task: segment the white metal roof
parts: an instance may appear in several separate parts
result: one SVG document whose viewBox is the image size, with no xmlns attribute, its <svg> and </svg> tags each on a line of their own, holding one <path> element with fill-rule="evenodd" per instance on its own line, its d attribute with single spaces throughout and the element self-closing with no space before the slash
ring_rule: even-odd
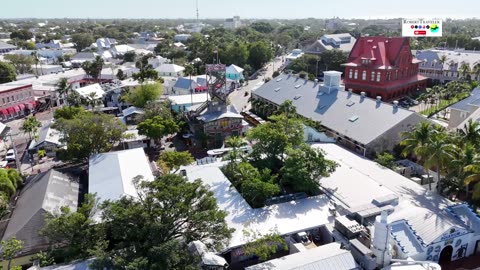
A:
<svg viewBox="0 0 480 270">
<path fill-rule="evenodd" d="M 185 70 L 185 68 L 181 66 L 174 64 L 163 64 L 156 68 L 156 69 L 158 72 L 163 73 L 175 73 L 180 72 L 184 70 Z"/>
<path fill-rule="evenodd" d="M 109 200 L 115 200 L 125 196 L 137 197 L 137 192 L 132 180 L 140 175 L 146 181 L 151 181 L 154 179 L 149 162 L 142 147 L 133 149 L 98 154 L 91 157 L 89 161 L 89 193 L 97 193 L 100 201 Z"/>
<path fill-rule="evenodd" d="M 429 244 L 454 226 L 464 228 L 465 226 L 451 218 L 443 209 L 448 206 L 453 204 L 452 202 L 435 193 L 428 195 L 426 189 L 401 175 L 391 170 L 381 166 L 375 162 L 360 156 L 337 145 L 333 144 L 316 144 L 311 146 L 317 148 L 324 150 L 327 158 L 335 161 L 340 164 L 336 171 L 326 178 L 321 179 L 322 186 L 328 186 L 329 189 L 333 190 L 338 187 L 337 193 L 344 196 L 346 202 L 359 203 L 374 199 L 381 194 L 377 193 L 387 194 L 394 193 L 399 197 L 397 205 L 393 205 L 394 209 L 393 213 L 388 216 L 389 223 L 404 219 L 407 220 L 412 227 L 425 243 Z"/>
<path fill-rule="evenodd" d="M 233 64 L 231 64 L 231 65 L 227 67 L 226 72 L 227 73 L 236 73 L 241 74 L 244 70 L 244 69 Z"/>
<path fill-rule="evenodd" d="M 127 108 L 122 111 L 124 117 L 134 114 L 144 114 L 144 110 L 140 108 L 134 107 L 136 106 L 132 106 Z"/>
<path fill-rule="evenodd" d="M 190 182 L 196 179 L 201 179 L 203 183 L 209 186 L 217 201 L 219 208 L 227 212 L 226 221 L 229 227 L 235 229 L 228 245 L 229 248 L 237 247 L 253 240 L 246 237 L 243 230 L 255 232 L 259 235 L 264 235 L 270 233 L 274 230 L 283 235 L 303 231 L 333 222 L 334 218 L 328 211 L 328 199 L 324 196 L 313 197 L 254 209 L 245 201 L 241 195 L 231 184 L 221 171 L 220 167 L 227 163 L 223 162 L 218 162 L 205 165 L 193 165 L 184 167 Z"/>
<path fill-rule="evenodd" d="M 333 242 L 316 248 L 310 249 L 272 260 L 252 266 L 246 268 L 246 270 L 261 270 L 268 269 L 291 270 L 322 270 L 326 269 L 331 270 L 344 270 L 359 269 L 350 251 L 339 248 L 341 244 Z"/>
<path fill-rule="evenodd" d="M 95 93 L 94 99 L 98 99 L 102 98 L 105 92 L 102 88 L 98 83 L 95 84 L 89 85 L 84 87 L 75 89 L 74 91 L 75 91 L 80 95 L 85 98 L 90 98 L 90 94 L 93 93 Z"/>
<path fill-rule="evenodd" d="M 207 95 L 209 94 L 203 93 L 197 93 L 199 94 L 185 95 L 169 95 L 168 98 L 174 104 L 178 105 L 191 104 L 191 103 L 195 104 L 202 103 L 206 101 L 207 101 Z"/>
</svg>

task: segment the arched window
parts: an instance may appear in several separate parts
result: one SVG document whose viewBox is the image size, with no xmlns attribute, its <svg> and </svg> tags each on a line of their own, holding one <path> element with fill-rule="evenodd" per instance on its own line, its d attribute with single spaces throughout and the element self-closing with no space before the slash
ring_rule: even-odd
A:
<svg viewBox="0 0 480 270">
<path fill-rule="evenodd" d="M 366 70 L 363 70 L 362 73 L 362 80 L 366 80 Z"/>
</svg>

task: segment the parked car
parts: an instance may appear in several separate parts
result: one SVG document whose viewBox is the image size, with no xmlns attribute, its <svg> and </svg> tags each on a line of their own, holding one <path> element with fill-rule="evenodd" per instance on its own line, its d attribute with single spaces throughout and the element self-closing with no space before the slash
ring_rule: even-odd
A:
<svg viewBox="0 0 480 270">
<path fill-rule="evenodd" d="M 306 232 L 298 232 L 300 233 L 296 233 L 293 237 L 297 242 L 302 243 L 305 245 L 309 245 L 311 242 Z"/>
<path fill-rule="evenodd" d="M 9 149 L 6 154 L 6 160 L 9 161 L 15 161 L 15 157 L 16 159 L 14 149 Z"/>
</svg>

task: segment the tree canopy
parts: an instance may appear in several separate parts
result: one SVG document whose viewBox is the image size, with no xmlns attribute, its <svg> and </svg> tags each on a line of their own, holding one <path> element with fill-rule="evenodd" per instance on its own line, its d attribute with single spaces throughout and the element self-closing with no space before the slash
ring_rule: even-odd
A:
<svg viewBox="0 0 480 270">
<path fill-rule="evenodd" d="M 145 120 L 137 125 L 138 132 L 140 135 L 144 135 L 152 139 L 158 140 L 162 138 L 167 135 L 175 133 L 179 130 L 177 123 L 172 119 L 166 119 L 160 116 L 155 116 Z"/>
<path fill-rule="evenodd" d="M 30 55 L 10 54 L 6 54 L 8 55 L 4 55 L 4 59 L 10 62 L 15 68 L 19 74 L 23 74 L 28 73 L 32 71 L 32 66 L 35 62 L 34 63 L 34 58 Z"/>
<path fill-rule="evenodd" d="M 0 61 L 0 82 L 1 84 L 10 82 L 16 80 L 16 71 L 14 66 L 8 63 Z"/>
<path fill-rule="evenodd" d="M 31 141 L 32 137 L 35 137 L 39 127 L 41 127 L 41 122 L 37 120 L 35 116 L 31 115 L 24 119 L 24 120 L 21 127 L 20 128 L 23 132 L 28 134 Z"/>
<path fill-rule="evenodd" d="M 107 152 L 117 143 L 122 139 L 126 126 L 113 116 L 101 113 L 82 112 L 75 115 L 73 119 L 68 119 L 60 118 L 53 126 L 65 135 L 60 140 L 67 144 L 67 149 L 61 152 L 60 158 L 64 160 L 87 161 L 92 154 Z"/>
<path fill-rule="evenodd" d="M 148 103 L 155 101 L 161 96 L 162 92 L 162 85 L 159 83 L 144 83 L 126 92 L 123 99 L 138 108 L 145 108 Z"/>
<path fill-rule="evenodd" d="M 71 35 L 71 40 L 75 45 L 76 50 L 79 52 L 88 47 L 95 41 L 92 35 L 88 33 L 76 33 Z"/>
<path fill-rule="evenodd" d="M 162 169 L 164 174 L 168 174 L 171 170 L 175 170 L 174 173 L 178 171 L 180 167 L 180 166 L 184 166 L 192 164 L 194 160 L 192 156 L 189 152 L 185 151 L 181 152 L 173 151 L 166 151 L 161 154 L 159 159 L 157 162 Z"/>
</svg>

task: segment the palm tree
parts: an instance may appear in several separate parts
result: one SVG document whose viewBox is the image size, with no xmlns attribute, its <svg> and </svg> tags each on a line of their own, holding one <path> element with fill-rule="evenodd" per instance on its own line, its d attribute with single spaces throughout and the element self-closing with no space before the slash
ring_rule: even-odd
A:
<svg viewBox="0 0 480 270">
<path fill-rule="evenodd" d="M 57 88 L 56 90 L 58 94 L 58 96 L 62 98 L 62 100 L 68 101 L 66 99 L 72 87 L 69 83 L 67 78 L 60 78 L 56 85 L 54 86 Z"/>
<path fill-rule="evenodd" d="M 460 140 L 460 143 L 464 143 L 469 142 L 473 145 L 480 146 L 480 122 L 469 119 L 462 129 L 458 130 L 459 135 L 461 136 L 462 140 Z"/>
<path fill-rule="evenodd" d="M 192 81 L 191 81 L 193 73 L 194 73 L 194 67 L 190 64 L 185 66 L 184 74 L 188 76 L 189 76 L 190 82 L 190 86 L 191 100 L 191 104 L 193 107 L 193 95 L 194 89 L 192 89 Z"/>
<path fill-rule="evenodd" d="M 290 117 L 291 116 L 295 116 L 296 114 L 296 108 L 293 104 L 293 101 L 291 100 L 286 100 L 280 105 L 277 111 L 277 112 L 281 114 L 285 114 L 286 121 L 285 126 L 285 130 L 286 134 L 289 134 L 288 130 L 289 128 L 288 121 Z"/>
<path fill-rule="evenodd" d="M 422 163 L 427 173 L 429 179 L 430 179 L 429 174 L 430 170 L 426 166 L 425 162 L 428 156 L 427 151 L 427 146 L 429 138 L 433 132 L 432 124 L 428 122 L 420 122 L 412 131 L 404 132 L 401 135 L 403 140 L 399 144 L 404 147 L 402 152 L 402 156 L 406 157 L 412 155 L 416 157 L 420 163 Z M 429 190 L 431 190 L 431 183 L 429 180 Z"/>
<path fill-rule="evenodd" d="M 480 160 L 480 156 L 477 153 L 476 147 L 468 142 L 461 148 L 457 148 L 455 154 L 455 158 L 450 162 L 449 175 L 457 181 L 456 181 L 460 186 L 465 185 L 466 191 L 467 196 L 469 191 L 469 184 L 465 184 L 466 179 L 470 174 L 466 170 L 467 166 L 475 163 Z"/>
<path fill-rule="evenodd" d="M 243 141 L 241 137 L 237 136 L 232 136 L 234 137 L 230 137 L 225 141 L 226 145 L 232 148 L 232 151 L 230 151 L 230 156 L 231 162 L 237 161 L 236 160 L 238 156 L 238 149 L 241 147 L 246 145 L 246 142 Z"/>
<path fill-rule="evenodd" d="M 462 80 L 467 80 L 469 79 L 468 76 L 470 72 L 470 65 L 466 63 L 464 61 L 458 69 L 459 72 L 461 76 Z"/>
<path fill-rule="evenodd" d="M 448 163 L 454 159 L 455 150 L 455 146 L 449 141 L 449 136 L 444 129 L 435 129 L 433 133 L 429 138 L 427 142 L 426 149 L 425 153 L 427 156 L 425 163 L 427 167 L 431 167 L 435 166 L 437 175 L 437 192 L 442 193 L 441 174 L 444 168 L 448 166 Z"/>
<path fill-rule="evenodd" d="M 474 161 L 470 164 L 464 167 L 465 172 L 469 173 L 470 174 L 466 177 L 464 182 L 467 187 L 471 184 L 475 182 L 474 188 L 474 192 L 472 197 L 475 201 L 476 200 L 480 199 L 480 157 L 477 153 L 477 155 Z"/>
<path fill-rule="evenodd" d="M 28 134 L 29 136 L 29 140 L 32 140 L 32 134 L 34 137 L 38 129 L 41 125 L 41 121 L 40 123 L 34 116 L 31 115 L 25 119 L 24 120 L 22 125 L 20 128 L 23 132 Z"/>
<path fill-rule="evenodd" d="M 480 81 L 480 63 L 476 63 L 472 71 L 473 75 L 474 73 L 476 78 L 474 78 L 478 81 Z"/>
</svg>

